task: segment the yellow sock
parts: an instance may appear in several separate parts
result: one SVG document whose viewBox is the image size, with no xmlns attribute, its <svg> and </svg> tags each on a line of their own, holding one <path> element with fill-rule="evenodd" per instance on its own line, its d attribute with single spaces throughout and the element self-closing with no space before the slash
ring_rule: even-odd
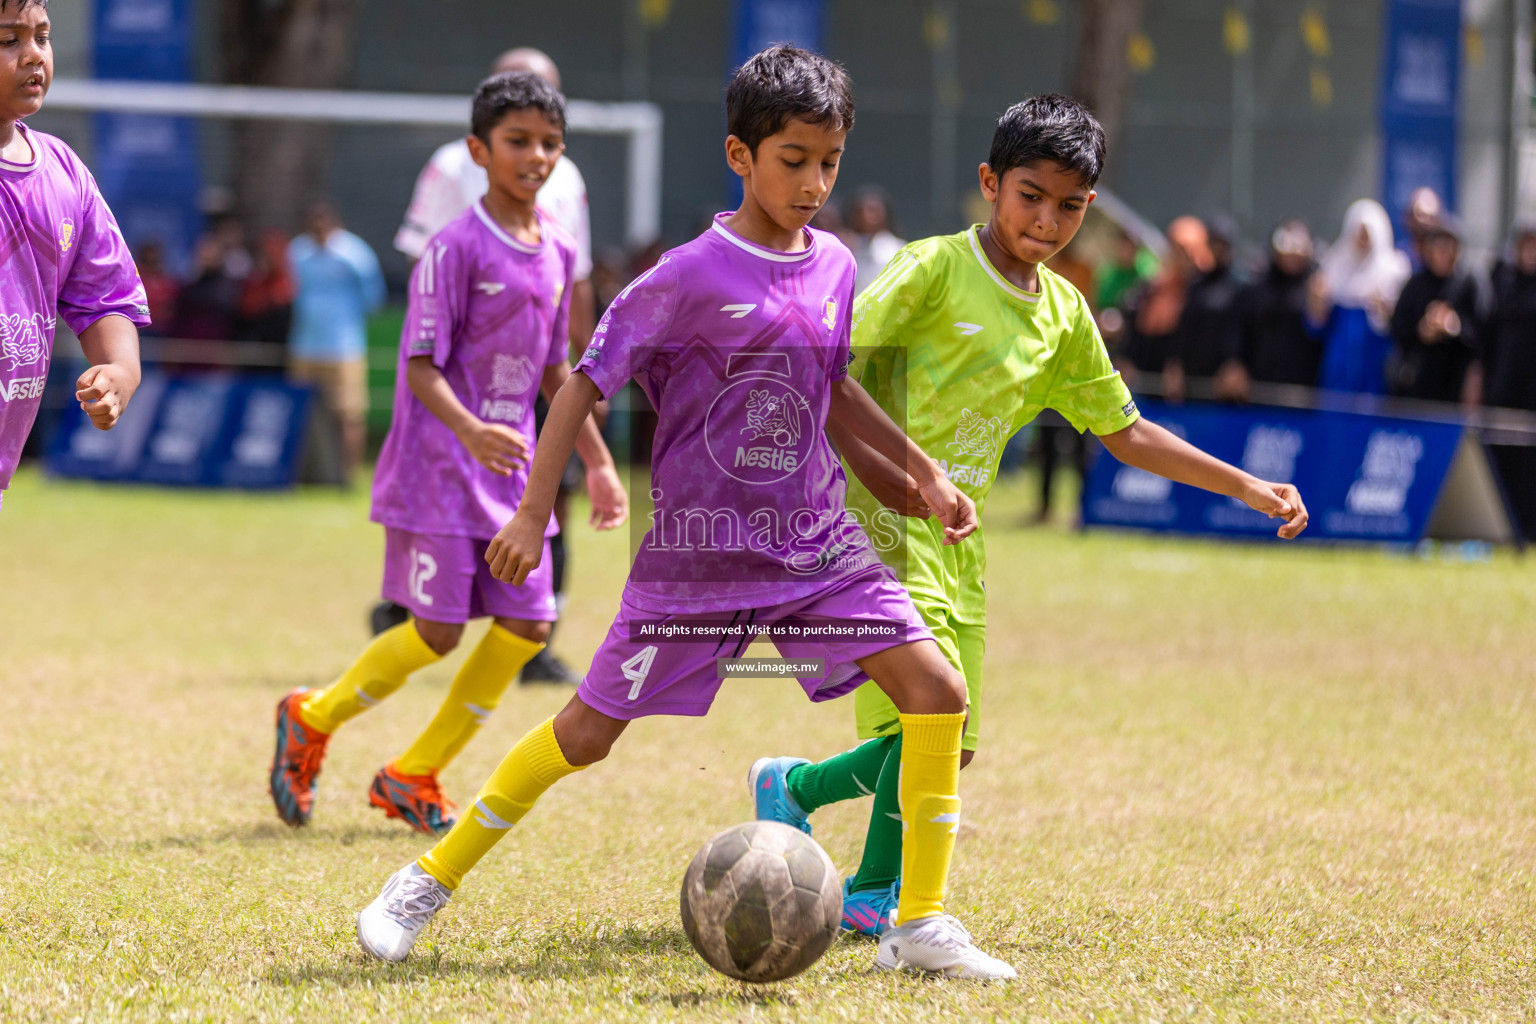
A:
<svg viewBox="0 0 1536 1024">
<path fill-rule="evenodd" d="M 419 635 L 413 622 L 407 622 L 377 635 L 353 665 L 331 686 L 308 696 L 300 707 L 300 715 L 306 725 L 323 733 L 332 733 L 344 722 L 387 697 L 399 688 L 410 674 L 440 659 Z"/>
<path fill-rule="evenodd" d="M 544 644 L 520 637 L 493 622 L 489 631 L 462 665 L 443 704 L 425 730 L 395 763 L 396 770 L 406 775 L 424 775 L 440 771 L 459 753 L 495 709 L 509 683 L 529 660 L 544 648 Z"/>
<path fill-rule="evenodd" d="M 450 890 L 457 888 L 463 877 L 528 811 L 542 794 L 558 780 L 581 769 L 568 763 L 556 740 L 552 717 L 525 735 L 506 756 L 481 789 L 473 806 L 462 813 L 456 825 L 425 855 L 418 860 L 418 865 Z"/>
<path fill-rule="evenodd" d="M 961 804 L 958 795 L 959 762 L 965 715 L 900 715 L 903 739 L 901 751 L 899 797 L 903 823 L 902 880 L 896 920 L 901 924 L 941 913 L 958 825 Z"/>
</svg>

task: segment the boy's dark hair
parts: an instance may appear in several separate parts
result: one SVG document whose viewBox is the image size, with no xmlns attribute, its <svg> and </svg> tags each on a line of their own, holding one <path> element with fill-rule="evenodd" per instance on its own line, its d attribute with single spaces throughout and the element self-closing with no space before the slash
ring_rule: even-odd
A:
<svg viewBox="0 0 1536 1024">
<path fill-rule="evenodd" d="M 1064 169 L 1077 173 L 1088 188 L 1092 189 L 1100 176 L 1105 158 L 1106 144 L 1104 131 L 1092 113 L 1076 99 L 1057 93 L 1050 93 L 1031 97 L 1010 107 L 997 121 L 988 160 L 991 169 L 1000 179 L 1008 170 L 1043 160 L 1052 161 Z"/>
<path fill-rule="evenodd" d="M 755 157 L 760 142 L 784 129 L 790 120 L 797 119 L 843 131 L 853 128 L 854 108 L 850 80 L 845 70 L 834 61 L 790 44 L 776 44 L 749 58 L 733 75 L 726 92 L 727 130 L 747 145 Z"/>
<path fill-rule="evenodd" d="M 0 0 L 0 13 L 10 9 L 19 12 L 29 7 L 35 6 L 46 10 L 48 6 L 49 0 Z"/>
<path fill-rule="evenodd" d="M 493 76 L 483 81 L 478 88 L 473 101 L 471 125 L 472 133 L 489 145 L 491 132 L 509 112 L 525 109 L 536 109 L 564 130 L 566 126 L 566 108 L 564 96 L 551 84 L 539 76 L 530 72 L 511 72 Z"/>
</svg>

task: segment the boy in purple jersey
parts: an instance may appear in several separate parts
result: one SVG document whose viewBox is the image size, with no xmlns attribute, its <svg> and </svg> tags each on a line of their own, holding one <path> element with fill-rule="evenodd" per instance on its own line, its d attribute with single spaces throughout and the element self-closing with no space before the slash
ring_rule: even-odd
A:
<svg viewBox="0 0 1536 1024">
<path fill-rule="evenodd" d="M 765 631 L 787 657 L 821 661 L 825 669 L 799 681 L 813 701 L 836 697 L 871 677 L 897 704 L 906 735 L 901 768 L 907 885 L 876 965 L 987 979 L 1014 978 L 1014 969 L 980 951 L 942 904 L 960 811 L 957 787 L 965 699 L 963 678 L 947 663 L 896 577 L 877 557 L 843 508 L 844 476 L 823 430 L 830 419 L 909 470 L 953 544 L 975 530 L 974 507 L 847 374 L 854 259 L 835 236 L 806 227 L 830 193 L 854 113 L 848 78 L 833 62 L 789 45 L 753 56 L 734 76 L 727 93 L 729 165 L 743 180 L 744 202 L 692 242 L 673 251 L 611 305 L 577 370 L 553 400 L 522 504 L 486 552 L 498 580 L 530 580 L 543 564 L 542 535 L 564 461 L 596 401 L 636 376 L 659 415 L 651 470 L 656 511 L 623 595 L 620 612 L 575 698 L 557 715 L 520 739 L 479 793 L 473 809 L 424 857 L 400 870 L 358 918 L 359 943 L 374 957 L 399 962 L 466 873 L 556 780 L 603 759 L 631 719 L 657 714 L 704 715 L 721 685 L 722 664 Z"/>
<path fill-rule="evenodd" d="M 553 397 L 570 375 L 566 335 L 575 248 L 569 237 L 535 207 L 536 193 L 563 151 L 564 99 L 552 86 L 529 72 L 495 76 L 482 84 L 474 100 L 471 152 L 491 178 L 488 195 L 432 238 L 412 274 L 391 429 L 381 452 L 373 490 L 372 518 L 385 527 L 386 549 L 382 595 L 408 608 L 414 618 L 378 635 L 354 665 L 325 691 L 294 690 L 279 703 L 270 791 L 279 814 L 291 826 L 309 822 L 316 780 L 329 738 L 342 723 L 396 691 L 411 673 L 440 659 L 458 644 L 467 620 L 492 615 L 490 630 L 462 665 L 441 708 L 415 744 L 377 773 L 368 796 L 372 804 L 429 835 L 453 826 L 453 806 L 443 796 L 437 776 L 483 724 L 520 668 L 541 649 L 557 612 L 548 568 L 512 585 L 493 578 L 484 558 L 490 538 L 517 510 L 527 480 L 525 464 L 534 447 L 534 396 L 540 390 Z M 627 519 L 627 497 L 591 418 L 578 425 L 576 445 L 586 465 L 593 526 L 609 530 Z M 546 509 L 540 528 L 543 546 L 556 528 Z"/>
<path fill-rule="evenodd" d="M 26 128 L 20 119 L 37 113 L 52 81 L 53 62 L 46 0 L 0 0 L 0 501 L 14 473 L 37 412 L 47 378 L 58 314 L 78 336 L 91 367 L 76 381 L 76 398 L 98 429 L 114 427 L 139 383 L 138 329 L 150 323 L 145 292 L 115 220 L 89 172 L 64 142 Z"/>
</svg>

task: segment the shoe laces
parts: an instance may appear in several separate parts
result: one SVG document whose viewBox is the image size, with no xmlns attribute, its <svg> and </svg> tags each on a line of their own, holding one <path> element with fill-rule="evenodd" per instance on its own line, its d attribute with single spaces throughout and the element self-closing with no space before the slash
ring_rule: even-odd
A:
<svg viewBox="0 0 1536 1024">
<path fill-rule="evenodd" d="M 972 936 L 955 916 L 947 914 L 942 914 L 921 923 L 920 928 L 922 941 L 956 951 L 960 951 L 975 945 Z"/>
<path fill-rule="evenodd" d="M 306 732 L 307 742 L 300 747 L 292 761 L 296 777 L 305 785 L 310 785 L 319 772 L 325 751 L 326 744 L 324 739 L 315 740 Z"/>
<path fill-rule="evenodd" d="M 413 925 L 423 925 L 448 902 L 449 893 L 428 874 L 408 874 L 400 879 L 399 883 L 386 899 L 386 912 L 392 917 L 403 920 Z"/>
</svg>

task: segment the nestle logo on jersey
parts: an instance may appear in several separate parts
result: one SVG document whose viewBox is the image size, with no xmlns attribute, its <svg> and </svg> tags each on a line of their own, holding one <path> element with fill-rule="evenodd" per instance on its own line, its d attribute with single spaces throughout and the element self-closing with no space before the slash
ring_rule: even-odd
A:
<svg viewBox="0 0 1536 1024">
<path fill-rule="evenodd" d="M 45 375 L 36 377 L 20 378 L 7 382 L 0 382 L 0 398 L 7 402 L 12 401 L 30 399 L 39 397 L 43 394 L 47 379 Z"/>
<path fill-rule="evenodd" d="M 515 422 L 521 420 L 526 415 L 527 405 L 523 402 L 510 399 L 487 399 L 482 400 L 480 407 L 479 415 L 482 420 L 494 420 Z"/>
<path fill-rule="evenodd" d="M 770 447 L 755 447 L 751 448 L 737 447 L 734 466 L 767 469 L 788 473 L 793 471 L 800 465 L 796 451 Z"/>
</svg>

